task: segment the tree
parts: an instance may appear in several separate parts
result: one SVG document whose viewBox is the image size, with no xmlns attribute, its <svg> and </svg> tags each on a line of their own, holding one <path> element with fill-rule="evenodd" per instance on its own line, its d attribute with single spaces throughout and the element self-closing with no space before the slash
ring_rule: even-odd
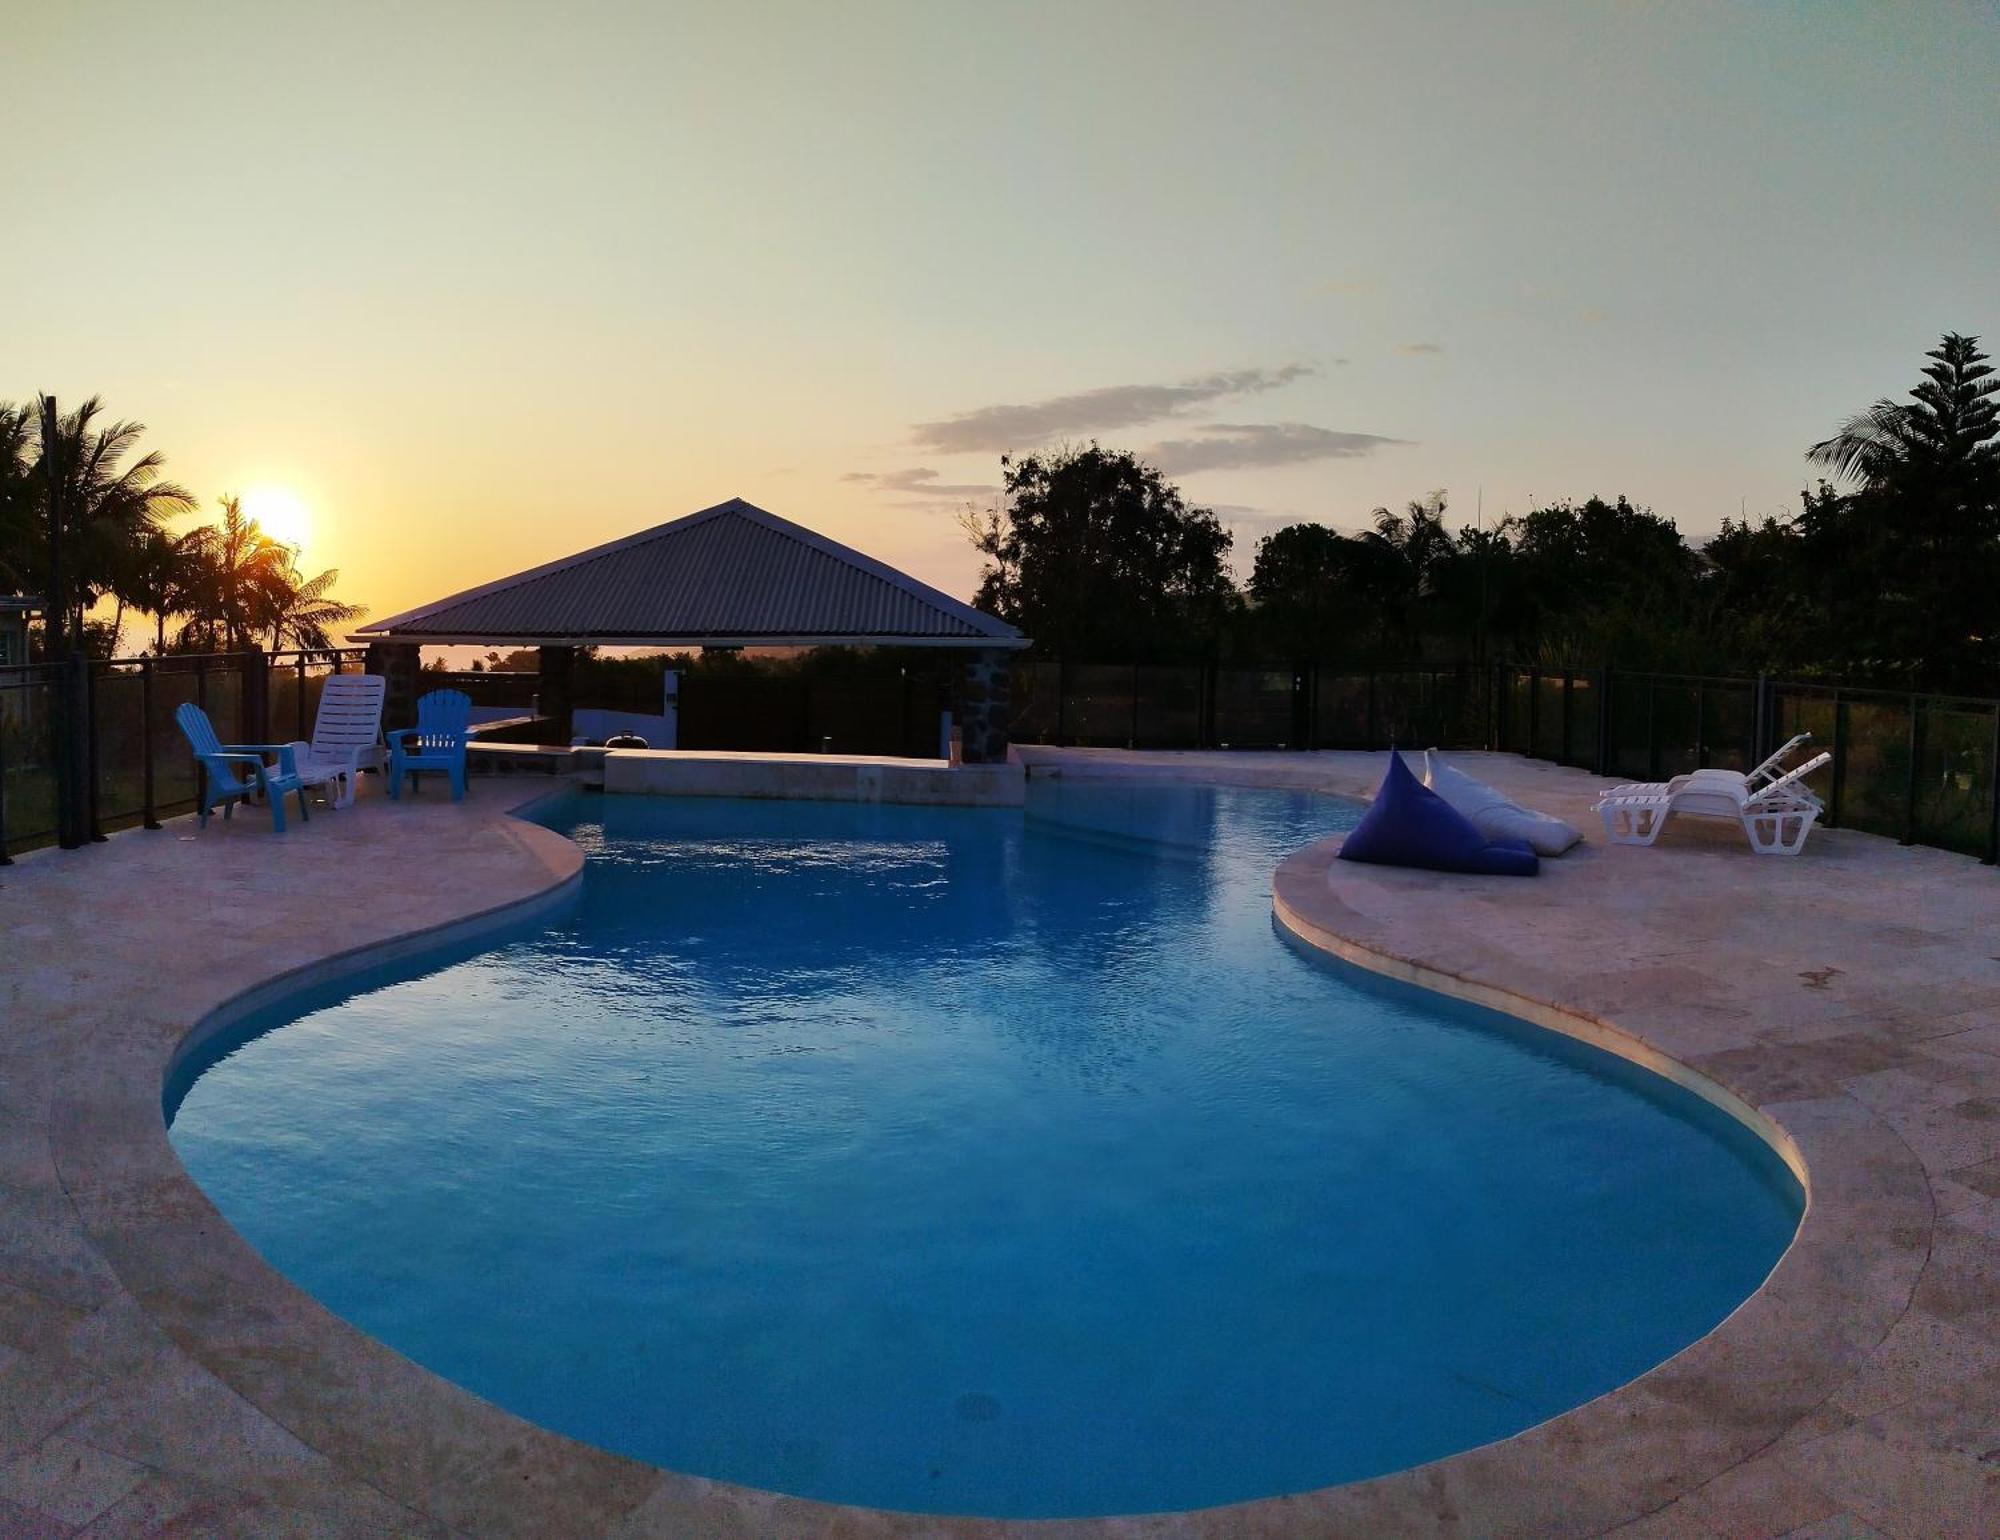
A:
<svg viewBox="0 0 2000 1540">
<path fill-rule="evenodd" d="M 34 414 L 26 407 L 0 401 L 0 590 L 17 593 L 27 591 L 33 581 L 33 556 L 35 512 L 35 488 L 33 473 Z"/>
<path fill-rule="evenodd" d="M 968 534 L 987 560 L 975 602 L 1023 629 L 1045 654 L 1078 659 L 1120 660 L 1195 655 L 1214 649 L 1237 596 L 1224 562 L 1233 541 L 1211 510 L 1188 505 L 1179 490 L 1129 452 L 1108 451 L 1095 444 L 1003 460 L 1004 506 L 967 520 Z"/>
<path fill-rule="evenodd" d="M 1559 502 L 1508 520 L 1519 625 L 1548 662 L 1588 666 L 1605 659 L 1631 666 L 1668 666 L 1672 660 L 1663 643 L 1686 646 L 1702 565 L 1673 522 L 1620 496 L 1612 503 L 1594 495 L 1579 504 Z"/>
<path fill-rule="evenodd" d="M 158 530 L 150 532 L 134 551 L 119 590 L 122 599 L 153 617 L 156 631 L 155 653 L 165 654 L 167 622 L 173 617 L 192 614 L 200 603 L 205 572 L 201 558 L 202 530 L 176 536 Z"/>
<path fill-rule="evenodd" d="M 294 549 L 267 536 L 255 519 L 245 515 L 236 497 L 223 497 L 221 521 L 189 532 L 176 554 L 187 561 L 183 608 L 192 617 L 181 638 L 183 645 L 239 650 L 262 637 L 273 650 L 290 643 L 304 649 L 326 649 L 337 645 L 332 631 L 366 614 L 365 608 L 332 598 L 339 571 L 330 569 L 308 579 L 296 566 Z"/>
<path fill-rule="evenodd" d="M 1365 619 L 1356 603 L 1354 574 L 1359 543 L 1330 527 L 1310 522 L 1283 527 L 1259 541 L 1248 589 L 1253 602 L 1262 649 L 1272 656 L 1307 659 L 1336 656 Z"/>
<path fill-rule="evenodd" d="M 2000 577 L 2000 386 L 1976 338 L 1948 332 L 1926 356 L 1929 361 L 1907 403 L 1881 399 L 1807 454 L 1848 491 L 1807 498 L 1801 517 L 1802 550 L 1815 586 L 1840 590 L 1842 573 L 1865 581 L 1866 602 L 1857 608 L 1849 594 L 1837 594 L 1841 641 L 1896 660 L 1933 684 L 1962 680 L 1989 684 L 2000 650 L 1991 601 Z"/>
<path fill-rule="evenodd" d="M 71 629 L 80 629 L 84 612 L 98 599 L 113 594 L 129 550 L 175 515 L 192 510 L 196 501 L 183 487 L 161 479 L 163 457 L 155 451 L 131 459 L 144 425 L 124 420 L 98 426 L 103 403 L 93 396 L 57 421 L 57 449 L 64 530 L 64 565 L 68 615 L 63 618 Z M 47 587 L 48 548 L 45 513 L 52 470 L 45 454 L 37 455 L 33 469 L 33 508 L 25 531 L 20 531 L 13 563 L 26 576 L 22 586 L 32 592 Z"/>
<path fill-rule="evenodd" d="M 222 520 L 192 532 L 191 550 L 198 567 L 192 620 L 184 635 L 198 638 L 201 647 L 239 651 L 269 625 L 270 597 L 284 587 L 291 562 L 289 549 L 266 536 L 255 519 L 243 514 L 238 497 L 221 497 Z"/>
<path fill-rule="evenodd" d="M 287 637 L 296 648 L 324 651 L 337 645 L 332 628 L 348 625 L 366 614 L 366 607 L 333 599 L 332 590 L 338 578 L 338 569 L 328 569 L 309 579 L 288 562 L 281 586 L 266 591 L 266 615 L 270 629 L 270 645 L 273 650 L 283 647 Z"/>
</svg>

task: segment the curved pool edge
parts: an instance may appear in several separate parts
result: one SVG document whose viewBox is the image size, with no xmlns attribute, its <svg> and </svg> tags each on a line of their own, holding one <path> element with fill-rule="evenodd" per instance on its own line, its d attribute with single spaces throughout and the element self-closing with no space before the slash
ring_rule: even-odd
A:
<svg viewBox="0 0 2000 1540">
<path fill-rule="evenodd" d="M 1843 1287 L 1835 1253 L 1867 1245 L 1893 1217 L 1871 1203 L 1854 1173 L 1914 1158 L 1845 1120 L 1743 1102 L 1782 1133 L 1814 1180 L 1806 1221 L 1771 1279 L 1712 1334 L 1636 1381 L 1505 1441 L 1348 1486 L 1212 1510 L 1124 1519 L 1015 1521 L 953 1519 L 837 1507 L 661 1471 L 533 1426 L 425 1370 L 335 1317 L 271 1269 L 209 1205 L 168 1144 L 159 1096 L 171 1068 L 201 1040 L 299 988 L 514 920 L 575 883 L 582 856 L 569 841 L 492 805 L 451 815 L 435 803 L 402 821 L 503 830 L 518 859 L 499 862 L 518 891 L 494 903 L 494 872 L 454 873 L 451 861 L 432 861 L 414 884 L 426 922 L 323 927 L 307 955 L 287 954 L 174 1031 L 107 1032 L 106 1051 L 82 1072 L 59 1076 L 48 1119 L 49 1149 L 90 1241 L 122 1285 L 120 1374 L 132 1416 L 165 1406 L 182 1418 L 220 1389 L 229 1416 L 253 1407 L 260 1426 L 236 1486 L 270 1491 L 273 1501 L 435 1533 L 620 1535 L 822 1533 L 1083 1536 L 1373 1533 L 1598 1534 L 1639 1518 L 1780 1438 L 1845 1378 L 1901 1311 L 1883 1309 L 1894 1288 Z M 1378 957 L 1366 938 L 1313 921 L 1324 935 Z M 549 840 L 567 849 L 568 874 L 552 874 Z"/>
<path fill-rule="evenodd" d="M 1273 914 L 1281 926 L 1305 945 L 1365 971 L 1496 1012 L 1611 1053 L 1677 1085 L 1729 1114 L 1770 1146 L 1798 1180 L 1810 1204 L 1811 1188 L 1807 1164 L 1792 1135 L 1780 1124 L 1729 1087 L 1660 1050 L 1644 1038 L 1598 1016 L 1582 1013 L 1421 961 L 1415 957 L 1355 942 L 1311 917 L 1329 883 L 1334 858 L 1344 836 L 1334 836 L 1287 857 L 1274 875 Z"/>
</svg>

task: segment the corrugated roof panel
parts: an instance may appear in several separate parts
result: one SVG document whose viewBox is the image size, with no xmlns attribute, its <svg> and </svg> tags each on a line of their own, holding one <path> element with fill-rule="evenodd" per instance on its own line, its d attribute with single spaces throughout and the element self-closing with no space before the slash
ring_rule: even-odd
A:
<svg viewBox="0 0 2000 1540">
<path fill-rule="evenodd" d="M 1017 630 L 852 549 L 739 499 L 363 628 L 360 634 L 409 638 L 608 637 L 670 640 L 782 638 L 1022 644 Z"/>
</svg>

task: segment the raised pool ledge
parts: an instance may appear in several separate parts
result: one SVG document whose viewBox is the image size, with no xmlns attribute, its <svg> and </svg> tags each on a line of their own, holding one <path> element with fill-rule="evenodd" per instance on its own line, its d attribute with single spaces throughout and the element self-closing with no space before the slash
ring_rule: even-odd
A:
<svg viewBox="0 0 2000 1540">
<path fill-rule="evenodd" d="M 1025 775 L 1020 764 L 951 765 L 944 760 L 810 754 L 749 753 L 620 749 L 602 754 L 602 788 L 612 794 L 791 799 L 946 806 L 1020 807 L 1025 799 Z"/>
<path fill-rule="evenodd" d="M 218 1532 L 515 1536 L 895 1535 L 1102 1537 L 1425 1535 L 1773 1535 L 1844 1516 L 1892 1534 L 1992 1534 L 1996 1480 L 1983 1456 L 2000 1402 L 2000 1226 L 1996 1217 L 2000 1022 L 2000 893 L 1974 863 L 1852 835 L 1819 836 L 1800 862 L 1761 861 L 1712 840 L 1637 852 L 1584 846 L 1534 884 L 1481 883 L 1331 865 L 1324 844 L 1285 863 L 1276 903 L 1305 939 L 1475 998 L 1573 1030 L 1582 1022 L 1690 1071 L 1767 1123 L 1809 1177 L 1811 1202 L 1797 1238 L 1768 1282 L 1712 1333 L 1638 1380 L 1509 1440 L 1368 1482 L 1215 1510 L 1120 1520 L 1000 1522 L 841 1509 L 660 1471 L 541 1430 L 435 1376 L 347 1325 L 275 1273 L 217 1214 L 174 1156 L 160 1108 L 163 1082 L 190 1037 L 288 989 L 556 901 L 581 864 L 570 842 L 510 815 L 546 789 L 486 780 L 463 806 L 427 796 L 315 819 L 277 840 L 254 820 L 121 835 L 96 852 L 26 859 L 0 879 L 0 1001 L 8 1026 L 0 1063 L 0 1530 L 183 1522 Z M 1216 774 L 1199 757 L 1126 756 L 1175 778 L 1245 780 L 1257 767 L 1349 795 L 1373 786 L 1380 755 L 1238 756 Z M 1525 800 L 1574 818 L 1589 778 L 1496 758 L 1477 769 Z M 1116 757 L 1037 751 L 1068 773 L 1117 773 Z"/>
</svg>

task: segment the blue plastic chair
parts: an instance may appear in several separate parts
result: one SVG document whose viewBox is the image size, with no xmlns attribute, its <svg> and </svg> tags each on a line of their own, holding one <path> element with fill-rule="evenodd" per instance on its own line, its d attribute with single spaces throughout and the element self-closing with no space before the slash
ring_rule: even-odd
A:
<svg viewBox="0 0 2000 1540">
<path fill-rule="evenodd" d="M 301 820 L 309 819 L 305 785 L 297 770 L 291 745 L 222 745 L 206 712 L 190 701 L 177 707 L 174 718 L 190 743 L 202 773 L 197 811 L 199 825 L 204 828 L 211 812 L 219 805 L 227 821 L 237 803 L 262 793 L 269 801 L 275 833 L 285 832 L 284 795 L 297 793 Z M 274 769 L 267 762 L 269 756 L 278 759 Z"/>
<path fill-rule="evenodd" d="M 472 702 L 466 694 L 452 689 L 428 693 L 417 700 L 417 726 L 387 733 L 390 756 L 389 794 L 399 800 L 404 777 L 409 775 L 414 786 L 416 771 L 441 770 L 449 774 L 453 801 L 462 801 L 466 790 L 466 760 Z"/>
</svg>

